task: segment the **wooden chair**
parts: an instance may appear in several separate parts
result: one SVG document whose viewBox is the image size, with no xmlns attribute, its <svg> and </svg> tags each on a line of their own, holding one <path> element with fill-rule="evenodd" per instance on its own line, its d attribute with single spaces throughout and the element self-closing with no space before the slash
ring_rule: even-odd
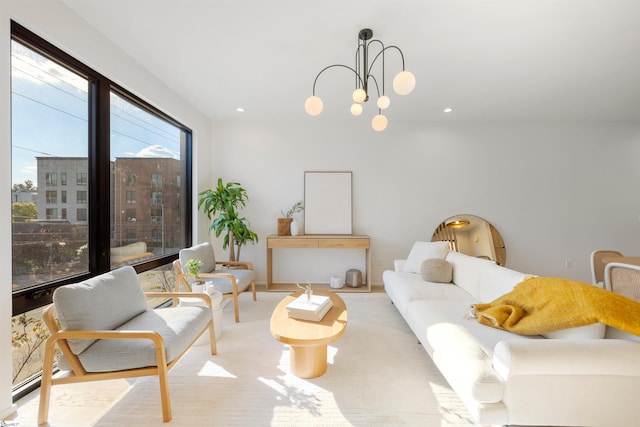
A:
<svg viewBox="0 0 640 427">
<path fill-rule="evenodd" d="M 173 266 L 175 273 L 175 292 L 180 291 L 181 287 L 191 292 L 191 287 L 187 278 L 188 277 L 186 264 L 189 260 L 194 259 L 201 260 L 202 264 L 200 276 L 207 281 L 213 283 L 215 290 L 221 292 L 224 298 L 233 298 L 235 322 L 239 322 L 239 314 L 238 295 L 246 291 L 251 286 L 254 301 L 256 301 L 256 289 L 255 284 L 256 276 L 253 266 L 250 262 L 231 261 L 216 261 L 213 248 L 210 243 L 206 242 L 179 251 L 179 260 L 174 261 Z M 223 266 L 227 268 L 217 270 L 217 266 Z"/>
<path fill-rule="evenodd" d="M 624 256 L 620 252 L 612 250 L 596 250 L 591 253 L 591 263 L 592 281 L 594 285 L 603 286 L 604 280 L 604 275 L 605 265 L 602 260 L 607 257 Z"/>
<path fill-rule="evenodd" d="M 132 267 L 126 266 L 79 283 L 62 286 L 54 291 L 53 304 L 43 312 L 43 319 L 51 334 L 45 344 L 38 420 L 39 424 L 47 424 L 51 385 L 121 378 L 158 375 L 159 380 L 163 422 L 172 420 L 168 381 L 168 371 L 207 329 L 209 330 L 211 354 L 215 355 L 217 350 L 209 295 L 188 293 L 143 292 L 136 273 Z M 201 297 L 206 305 L 198 307 L 172 307 L 148 310 L 146 297 Z M 53 378 L 53 369 L 56 346 L 61 350 L 58 356 L 58 368 L 62 371 L 69 371 L 67 375 Z"/>
<path fill-rule="evenodd" d="M 606 265 L 604 274 L 605 280 L 605 289 L 609 290 L 613 292 L 634 300 L 640 302 L 640 266 L 636 265 L 615 262 L 611 262 Z"/>
<path fill-rule="evenodd" d="M 624 296 L 640 303 L 640 265 L 635 265 L 616 262 L 610 262 L 605 266 L 604 279 L 605 289 Z M 619 339 L 623 339 L 635 341 L 640 341 L 640 337 L 609 326 L 607 327 L 605 338 Z"/>
</svg>

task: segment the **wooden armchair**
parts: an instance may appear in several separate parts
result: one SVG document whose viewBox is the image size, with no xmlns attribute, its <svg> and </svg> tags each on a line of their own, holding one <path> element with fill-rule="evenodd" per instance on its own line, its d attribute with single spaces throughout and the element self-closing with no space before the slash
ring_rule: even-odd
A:
<svg viewBox="0 0 640 427">
<path fill-rule="evenodd" d="M 217 354 L 210 297 L 206 294 L 154 292 L 143 292 L 134 268 L 126 266 L 92 278 L 84 282 L 63 286 L 55 290 L 53 297 L 54 304 L 48 307 L 43 314 L 43 319 L 51 334 L 45 343 L 45 347 L 38 419 L 39 424 L 47 423 L 49 408 L 51 385 L 111 379 L 158 375 L 159 380 L 163 421 L 168 423 L 172 419 L 168 382 L 168 371 L 208 328 L 210 336 L 211 355 Z M 207 306 L 147 309 L 146 297 L 170 297 L 177 298 L 186 296 L 202 298 Z M 53 368 L 56 344 L 61 353 L 58 357 L 58 369 L 70 372 L 66 375 L 53 378 Z"/>
<path fill-rule="evenodd" d="M 606 264 L 604 272 L 604 279 L 605 289 L 624 296 L 635 301 L 640 302 L 640 266 L 616 262 L 610 262 Z M 640 337 L 611 327 L 607 325 L 606 338 L 623 339 L 635 341 L 640 341 Z"/>
<path fill-rule="evenodd" d="M 179 260 L 174 261 L 173 266 L 175 273 L 175 292 L 180 291 L 181 287 L 187 290 L 191 291 L 191 287 L 186 277 L 189 275 L 185 273 L 187 271 L 186 264 L 189 260 L 193 259 L 202 260 L 201 272 L 199 276 L 214 284 L 214 289 L 222 293 L 224 298 L 233 298 L 235 319 L 235 322 L 239 322 L 239 314 L 238 295 L 248 290 L 250 285 L 254 301 L 256 301 L 256 289 L 255 284 L 256 276 L 253 266 L 250 262 L 231 261 L 216 261 L 213 247 L 208 242 L 180 250 L 179 255 Z M 217 270 L 217 266 L 222 266 L 226 267 L 225 269 Z"/>
<path fill-rule="evenodd" d="M 591 267 L 592 278 L 592 282 L 594 285 L 603 286 L 604 284 L 604 273 L 606 264 L 603 261 L 604 258 L 620 256 L 621 257 L 623 256 L 621 252 L 613 250 L 596 250 L 591 253 L 590 261 Z"/>
</svg>

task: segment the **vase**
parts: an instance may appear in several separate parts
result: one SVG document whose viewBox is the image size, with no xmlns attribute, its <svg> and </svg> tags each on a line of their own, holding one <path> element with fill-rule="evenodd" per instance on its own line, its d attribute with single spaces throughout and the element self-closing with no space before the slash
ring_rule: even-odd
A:
<svg viewBox="0 0 640 427">
<path fill-rule="evenodd" d="M 206 281 L 204 285 L 204 292 L 205 292 L 211 295 L 212 294 L 215 292 L 214 283 L 210 281 Z"/>
<path fill-rule="evenodd" d="M 193 283 L 191 286 L 192 290 L 192 292 L 197 293 L 205 293 L 206 291 L 206 283 L 198 284 Z"/>
<path fill-rule="evenodd" d="M 336 289 L 342 288 L 344 286 L 344 282 L 342 281 L 341 277 L 337 276 L 332 276 L 330 279 L 330 287 Z"/>
<path fill-rule="evenodd" d="M 278 236 L 290 236 L 291 234 L 291 222 L 294 220 L 291 218 L 278 218 Z"/>
<path fill-rule="evenodd" d="M 313 290 L 309 289 L 307 290 L 305 290 L 304 293 L 306 294 L 307 298 L 307 300 L 311 300 L 311 296 L 313 295 Z"/>
<path fill-rule="evenodd" d="M 297 220 L 293 219 L 290 225 L 290 232 L 291 236 L 298 236 L 300 233 L 300 226 Z"/>
</svg>

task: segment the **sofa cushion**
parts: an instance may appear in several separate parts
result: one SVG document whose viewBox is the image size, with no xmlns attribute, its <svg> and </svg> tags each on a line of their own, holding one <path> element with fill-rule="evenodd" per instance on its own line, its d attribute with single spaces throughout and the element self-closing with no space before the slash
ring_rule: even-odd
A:
<svg viewBox="0 0 640 427">
<path fill-rule="evenodd" d="M 482 281 L 483 270 L 490 266 L 496 266 L 495 261 L 478 258 L 470 256 L 453 251 L 447 254 L 445 259 L 453 265 L 453 283 L 470 293 L 474 298 L 480 300 L 480 289 Z"/>
<path fill-rule="evenodd" d="M 605 338 L 610 339 L 619 339 L 631 341 L 640 341 L 640 336 L 628 333 L 614 327 L 606 326 L 605 331 Z"/>
<path fill-rule="evenodd" d="M 407 313 L 405 318 L 412 328 L 417 337 L 423 344 L 426 350 L 431 354 L 433 350 L 426 338 L 428 328 L 439 323 L 447 323 L 459 325 L 464 328 L 478 340 L 479 344 L 485 353 L 491 355 L 495 346 L 499 341 L 515 339 L 542 339 L 540 335 L 526 336 L 517 334 L 483 325 L 469 316 L 470 307 L 472 303 L 459 300 L 415 300 L 407 303 Z"/>
<path fill-rule="evenodd" d="M 427 338 L 433 349 L 433 360 L 457 393 L 469 396 L 480 403 L 493 403 L 501 401 L 503 394 L 503 382 L 494 371 L 492 367 L 492 356 L 486 353 L 477 339 L 462 326 L 449 323 L 440 323 L 427 328 Z"/>
<path fill-rule="evenodd" d="M 482 302 L 490 302 L 507 293 L 511 292 L 516 285 L 532 275 L 522 273 L 494 264 L 482 269 L 478 291 L 478 299 Z"/>
<path fill-rule="evenodd" d="M 449 251 L 449 243 L 445 241 L 433 242 L 416 241 L 413 245 L 411 250 L 404 265 L 404 271 L 419 274 L 422 262 L 427 259 L 432 258 L 437 258 L 444 259 Z"/>
<path fill-rule="evenodd" d="M 54 291 L 53 299 L 56 309 L 56 314 L 63 329 L 92 330 L 113 330 L 147 310 L 147 301 L 142 290 L 135 270 L 129 265 L 89 279 L 83 282 L 61 286 Z M 79 354 L 92 344 L 96 340 L 84 339 L 67 340 L 73 354 Z"/>
<path fill-rule="evenodd" d="M 420 271 L 422 279 L 428 282 L 443 283 L 450 283 L 452 279 L 452 271 L 453 273 L 452 265 L 444 259 L 431 258 L 423 261 Z"/>
<path fill-rule="evenodd" d="M 605 336 L 607 326 L 604 324 L 599 322 L 593 324 L 572 328 L 568 328 L 554 331 L 543 334 L 544 338 L 557 339 L 603 339 Z"/>
<path fill-rule="evenodd" d="M 415 300 L 456 300 L 461 301 L 465 304 L 470 304 L 475 301 L 469 294 L 460 288 L 449 283 L 444 283 L 426 282 L 417 274 L 388 270 L 383 273 L 383 279 L 385 291 L 401 313 L 405 316 L 408 302 Z"/>
</svg>

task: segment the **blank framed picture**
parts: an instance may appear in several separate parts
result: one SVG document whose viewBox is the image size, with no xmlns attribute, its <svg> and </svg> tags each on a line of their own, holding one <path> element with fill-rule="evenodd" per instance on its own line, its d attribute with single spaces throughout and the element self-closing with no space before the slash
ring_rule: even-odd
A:
<svg viewBox="0 0 640 427">
<path fill-rule="evenodd" d="M 304 187 L 305 191 L 304 218 L 305 234 L 352 234 L 352 172 L 308 171 L 305 175 Z"/>
</svg>

